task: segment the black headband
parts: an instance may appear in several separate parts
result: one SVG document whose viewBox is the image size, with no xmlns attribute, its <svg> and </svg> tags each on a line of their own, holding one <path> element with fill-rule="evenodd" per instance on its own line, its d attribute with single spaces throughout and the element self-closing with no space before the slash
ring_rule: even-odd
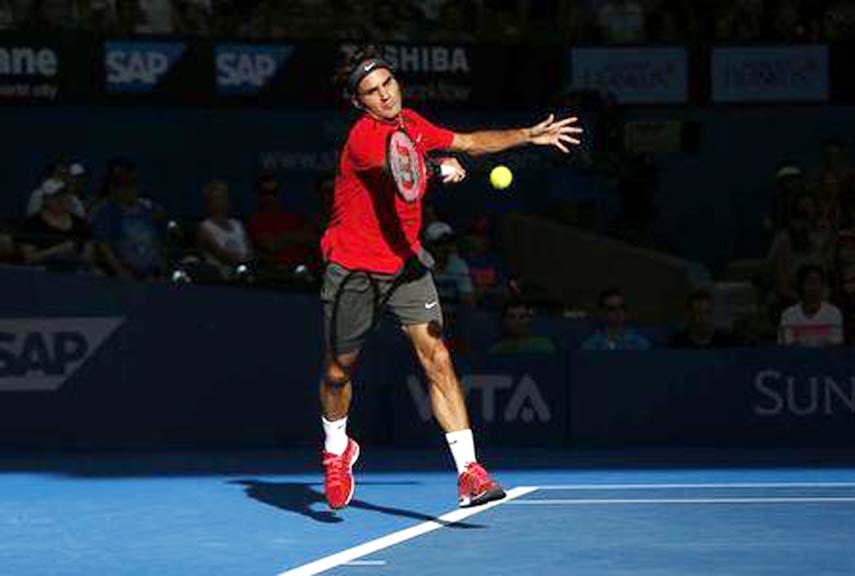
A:
<svg viewBox="0 0 855 576">
<path fill-rule="evenodd" d="M 355 95 L 358 86 L 362 79 L 373 71 L 379 69 L 384 68 L 394 73 L 394 67 L 388 62 L 381 58 L 372 58 L 361 62 L 352 69 L 347 81 L 347 90 L 350 95 Z"/>
</svg>

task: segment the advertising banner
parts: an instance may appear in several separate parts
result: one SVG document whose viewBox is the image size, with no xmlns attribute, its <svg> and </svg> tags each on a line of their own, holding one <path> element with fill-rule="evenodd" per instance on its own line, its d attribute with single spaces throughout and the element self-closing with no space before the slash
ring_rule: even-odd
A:
<svg viewBox="0 0 855 576">
<path fill-rule="evenodd" d="M 612 95 L 618 102 L 640 104 L 683 103 L 688 100 L 688 66 L 686 48 L 675 48 L 616 47 L 612 48 L 575 48 L 570 51 L 570 89 L 578 91 L 590 90 Z"/>
<path fill-rule="evenodd" d="M 829 97 L 829 64 L 828 47 L 819 45 L 773 47 L 722 47 L 714 49 L 712 55 L 712 100 L 718 103 L 758 102 L 807 102 L 826 101 Z"/>
<path fill-rule="evenodd" d="M 830 447 L 849 446 L 855 429 L 855 362 L 851 350 L 841 348 L 821 350 L 769 348 L 760 350 L 695 351 L 653 351 L 642 353 L 575 353 L 571 356 L 569 373 L 572 403 L 570 436 L 573 442 L 589 445 L 628 445 L 644 444 L 674 446 L 699 445 L 740 447 L 753 445 L 799 447 Z"/>
<path fill-rule="evenodd" d="M 71 38 L 61 35 L 46 37 L 33 37 L 21 35 L 1 35 L 0 40 L 0 103 L 11 104 L 49 103 L 91 99 L 96 93 L 92 63 L 97 52 L 97 45 L 85 38 Z"/>
</svg>

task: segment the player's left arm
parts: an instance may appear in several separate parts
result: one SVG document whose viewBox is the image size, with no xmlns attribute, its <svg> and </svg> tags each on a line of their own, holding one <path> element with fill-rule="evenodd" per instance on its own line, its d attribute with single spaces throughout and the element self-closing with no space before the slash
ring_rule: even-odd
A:
<svg viewBox="0 0 855 576">
<path fill-rule="evenodd" d="M 579 119 L 575 116 L 557 120 L 554 114 L 550 114 L 544 121 L 530 127 L 504 130 L 495 130 L 479 131 L 471 133 L 455 133 L 450 150 L 474 156 L 500 152 L 511 148 L 528 145 L 554 146 L 564 153 L 569 153 L 569 146 L 581 144 L 578 137 L 584 130 L 577 125 Z"/>
</svg>

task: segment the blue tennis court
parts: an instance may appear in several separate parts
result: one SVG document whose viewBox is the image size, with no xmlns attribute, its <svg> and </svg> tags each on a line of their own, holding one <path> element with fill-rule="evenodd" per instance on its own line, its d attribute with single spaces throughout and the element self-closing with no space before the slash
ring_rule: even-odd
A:
<svg viewBox="0 0 855 576">
<path fill-rule="evenodd" d="M 358 491 L 350 508 L 335 514 L 327 511 L 314 454 L 303 452 L 118 454 L 6 457 L 0 472 L 0 564 L 3 575 L 198 575 L 529 574 L 756 575 L 855 574 L 855 468 L 845 463 L 823 464 L 819 457 L 780 458 L 763 455 L 668 457 L 662 455 L 524 452 L 492 455 L 494 473 L 510 491 L 507 500 L 481 509 L 456 510 L 455 476 L 442 453 L 367 451 L 358 468 Z"/>
</svg>

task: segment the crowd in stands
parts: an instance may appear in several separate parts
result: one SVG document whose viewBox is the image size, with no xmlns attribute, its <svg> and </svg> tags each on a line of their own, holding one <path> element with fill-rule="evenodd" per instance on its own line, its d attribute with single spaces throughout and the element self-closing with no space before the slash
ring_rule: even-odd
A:
<svg viewBox="0 0 855 576">
<path fill-rule="evenodd" d="M 839 41 L 855 37 L 855 6 L 846 0 L 705 0 L 694 2 L 671 0 L 402 0 L 390 1 L 346 0 L 0 0 L 0 29 L 54 30 L 79 29 L 119 35 L 152 35 L 173 34 L 275 39 L 307 39 L 445 42 L 487 41 L 586 42 L 608 43 L 785 41 L 790 42 Z"/>
<path fill-rule="evenodd" d="M 303 214 L 283 208 L 281 183 L 275 174 L 264 172 L 257 178 L 255 211 L 245 216 L 232 213 L 228 182 L 212 179 L 199 193 L 204 216 L 188 221 L 176 220 L 140 189 L 135 162 L 117 157 L 106 166 L 100 186 L 92 186 L 88 167 L 79 161 L 59 160 L 47 166 L 38 185 L 22 203 L 27 208 L 18 223 L 0 228 L 0 262 L 34 266 L 53 271 L 85 272 L 138 281 L 191 281 L 199 283 L 253 283 L 267 286 L 316 290 L 323 264 L 317 248 L 325 214 Z M 725 348 L 768 343 L 821 347 L 852 343 L 855 312 L 855 176 L 847 143 L 834 138 L 823 143 L 823 160 L 816 170 L 808 172 L 795 161 L 782 161 L 775 175 L 775 194 L 765 219 L 770 246 L 765 269 L 756 280 L 767 330 L 749 335 L 723 329 L 715 323 L 715 294 L 705 286 L 689 294 L 683 324 L 655 337 L 634 324 L 622 289 L 604 289 L 586 323 L 589 333 L 572 346 L 589 351 L 644 350 L 660 347 L 687 349 Z M 456 328 L 458 314 L 471 309 L 492 310 L 500 333 L 496 341 L 483 350 L 492 354 L 549 354 L 567 345 L 537 331 L 536 310 L 529 293 L 507 263 L 497 239 L 496 222 L 482 215 L 456 230 L 430 202 L 425 204 L 423 242 L 435 259 L 434 277 L 444 308 L 448 341 L 462 353 L 477 351 Z M 328 206 L 334 183 L 325 177 L 316 186 L 324 207 Z"/>
</svg>

